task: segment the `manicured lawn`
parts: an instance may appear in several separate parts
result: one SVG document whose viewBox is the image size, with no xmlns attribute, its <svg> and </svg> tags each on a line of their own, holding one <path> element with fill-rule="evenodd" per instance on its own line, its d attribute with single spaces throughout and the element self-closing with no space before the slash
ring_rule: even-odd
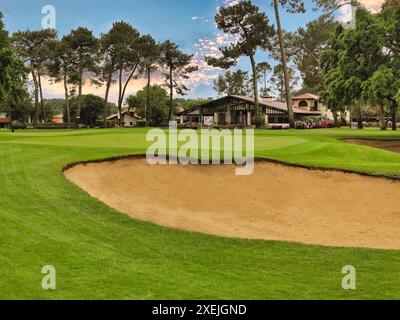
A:
<svg viewBox="0 0 400 320">
<path fill-rule="evenodd" d="M 61 171 L 64 166 L 72 162 L 105 158 L 128 154 L 140 154 L 146 151 L 145 129 L 111 130 L 92 130 L 70 131 L 20 131 L 16 133 L 0 132 L 0 299 L 197 299 L 277 299 L 281 298 L 300 299 L 360 299 L 400 298 L 400 251 L 332 248 L 275 242 L 228 239 L 174 230 L 134 220 L 107 207 L 89 196 L 64 178 Z M 338 168 L 400 178 L 400 154 L 341 142 L 341 138 L 354 138 L 400 140 L 400 133 L 384 132 L 372 129 L 361 131 L 345 129 L 311 131 L 256 131 L 256 150 L 257 156 L 303 165 L 328 168 Z M 57 290 L 49 292 L 41 289 L 41 268 L 47 264 L 57 268 Z M 344 291 L 341 287 L 342 276 L 341 271 L 346 264 L 358 268 L 357 291 Z M 353 203 L 361 208 L 362 204 Z"/>
</svg>

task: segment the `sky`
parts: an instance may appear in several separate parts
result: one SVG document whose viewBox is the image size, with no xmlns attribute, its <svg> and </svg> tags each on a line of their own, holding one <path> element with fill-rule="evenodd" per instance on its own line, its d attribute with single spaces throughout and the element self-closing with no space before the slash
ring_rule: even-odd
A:
<svg viewBox="0 0 400 320">
<path fill-rule="evenodd" d="M 43 6 L 52 5 L 56 11 L 56 29 L 60 37 L 81 26 L 91 29 L 95 35 L 99 36 L 109 30 L 114 22 L 123 20 L 129 22 L 142 34 L 151 34 L 156 40 L 161 42 L 169 39 L 178 44 L 184 51 L 194 55 L 193 64 L 199 65 L 199 71 L 192 75 L 187 84 L 190 89 L 187 98 L 199 98 L 214 97 L 213 80 L 223 71 L 207 66 L 204 60 L 204 55 L 215 55 L 221 45 L 228 45 L 232 40 L 216 28 L 214 19 L 219 7 L 233 4 L 239 0 L 115 0 L 109 1 L 93 0 L 0 0 L 0 10 L 4 15 L 4 20 L 6 27 L 11 33 L 19 30 L 34 29 L 42 29 L 42 19 L 46 16 L 42 12 Z M 319 16 L 319 12 L 312 11 L 312 1 L 309 0 L 306 14 L 289 14 L 282 11 L 282 23 L 286 30 L 293 31 Z M 44 90 L 45 96 L 51 98 L 58 97 L 63 98 L 63 86 L 45 81 Z M 272 0 L 253 0 L 267 15 L 271 23 L 275 24 L 275 16 L 271 4 Z M 129 86 L 127 94 L 134 94 L 146 85 L 146 79 L 137 79 Z M 373 11 L 379 10 L 381 3 L 385 0 L 360 0 L 365 6 Z M 85 84 L 84 93 L 91 93 L 103 96 L 105 89 Z M 274 66 L 277 62 L 270 60 L 268 53 L 260 52 L 256 56 L 257 62 L 267 61 Z M 250 64 L 247 58 L 242 58 L 239 62 L 237 67 L 246 70 L 250 70 Z M 343 7 L 338 14 L 338 19 L 346 19 L 349 15 L 349 8 Z M 164 81 L 162 74 L 158 73 L 153 76 L 153 82 L 160 84 Z M 111 91 L 111 100 L 115 102 L 117 98 L 117 89 L 115 85 Z"/>
</svg>

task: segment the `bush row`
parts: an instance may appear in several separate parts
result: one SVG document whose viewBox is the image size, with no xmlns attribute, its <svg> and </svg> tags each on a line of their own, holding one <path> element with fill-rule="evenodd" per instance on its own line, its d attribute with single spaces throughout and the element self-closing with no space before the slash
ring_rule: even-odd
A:
<svg viewBox="0 0 400 320">
<path fill-rule="evenodd" d="M 316 129 L 329 128 L 333 128 L 334 126 L 334 121 L 324 117 L 320 116 L 315 116 L 317 117 L 309 117 L 303 120 L 296 121 L 295 124 L 295 128 L 298 129 Z"/>
</svg>

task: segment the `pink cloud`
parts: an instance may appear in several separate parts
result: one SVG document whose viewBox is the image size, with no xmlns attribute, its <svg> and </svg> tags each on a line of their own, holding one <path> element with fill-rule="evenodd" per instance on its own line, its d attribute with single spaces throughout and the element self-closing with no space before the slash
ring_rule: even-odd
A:
<svg viewBox="0 0 400 320">
<path fill-rule="evenodd" d="M 50 78 L 46 78 L 42 80 L 43 85 L 43 89 L 45 98 L 64 98 L 64 88 L 62 83 L 53 83 Z M 136 94 L 136 92 L 144 88 L 147 84 L 147 81 L 144 77 L 131 81 L 127 88 L 125 98 L 132 94 Z M 90 81 L 86 81 L 86 82 L 83 88 L 83 94 L 93 94 L 101 97 L 105 97 L 105 86 L 101 86 L 99 87 L 91 84 Z M 119 89 L 118 84 L 113 84 L 110 90 L 109 101 L 114 103 L 118 103 L 118 93 Z M 161 73 L 158 72 L 153 74 L 152 79 L 152 84 L 163 84 L 164 78 Z"/>
<path fill-rule="evenodd" d="M 373 12 L 378 12 L 381 8 L 381 7 L 385 1 L 386 0 L 359 0 L 361 4 L 365 6 L 365 7 Z"/>
</svg>

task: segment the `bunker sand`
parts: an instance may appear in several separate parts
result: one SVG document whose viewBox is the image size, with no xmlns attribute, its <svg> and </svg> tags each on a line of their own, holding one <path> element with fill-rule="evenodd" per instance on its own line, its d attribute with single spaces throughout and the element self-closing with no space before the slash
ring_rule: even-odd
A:
<svg viewBox="0 0 400 320">
<path fill-rule="evenodd" d="M 145 159 L 125 159 L 113 161 L 78 165 L 65 171 L 65 176 L 91 195 L 109 206 L 127 214 L 136 219 L 185 230 L 221 236 L 251 239 L 287 241 L 328 246 L 376 248 L 381 249 L 400 249 L 400 183 L 386 179 L 332 171 L 310 170 L 266 162 L 257 162 L 254 174 L 250 176 L 236 176 L 234 166 L 227 165 L 213 166 L 192 165 L 188 166 L 150 166 Z"/>
<path fill-rule="evenodd" d="M 360 145 L 383 149 L 389 151 L 400 153 L 400 140 L 398 141 L 388 141 L 372 140 L 352 139 L 348 139 L 347 142 L 350 143 Z"/>
</svg>

